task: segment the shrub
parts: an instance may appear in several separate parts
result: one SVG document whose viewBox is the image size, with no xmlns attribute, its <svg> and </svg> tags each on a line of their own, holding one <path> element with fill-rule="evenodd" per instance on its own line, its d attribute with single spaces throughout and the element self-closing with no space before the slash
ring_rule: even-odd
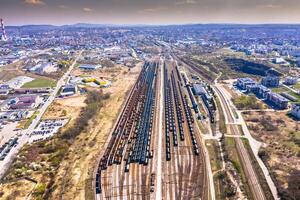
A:
<svg viewBox="0 0 300 200">
<path fill-rule="evenodd" d="M 240 95 L 240 96 L 233 98 L 233 102 L 238 109 L 262 109 L 263 107 L 263 105 L 258 101 L 254 95 L 247 96 L 245 95 Z"/>
</svg>

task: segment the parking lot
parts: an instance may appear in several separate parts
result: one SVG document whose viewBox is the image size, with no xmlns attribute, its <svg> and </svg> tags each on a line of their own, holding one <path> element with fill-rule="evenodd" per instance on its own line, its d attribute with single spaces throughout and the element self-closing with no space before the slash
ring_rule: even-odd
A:
<svg viewBox="0 0 300 200">
<path fill-rule="evenodd" d="M 17 128 L 18 122 L 11 122 L 7 123 L 3 123 L 2 125 L 2 129 L 0 129 L 0 146 L 4 144 L 6 142 L 11 138 L 16 136 L 21 133 L 20 132 Z"/>
<path fill-rule="evenodd" d="M 29 143 L 47 139 L 52 136 L 59 131 L 59 129 L 65 125 L 68 121 L 68 119 L 47 119 L 49 120 L 44 120 L 39 123 L 39 124 L 30 135 Z"/>
<path fill-rule="evenodd" d="M 17 145 L 18 139 L 18 137 L 14 137 L 16 138 L 12 138 L 10 139 L 1 146 L 0 147 L 0 160 L 4 160 L 9 152 L 10 152 L 12 148 L 13 148 Z"/>
</svg>

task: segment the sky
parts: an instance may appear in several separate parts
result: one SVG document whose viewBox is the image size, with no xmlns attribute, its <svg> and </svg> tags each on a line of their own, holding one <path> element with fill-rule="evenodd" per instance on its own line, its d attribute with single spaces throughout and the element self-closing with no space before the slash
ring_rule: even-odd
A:
<svg viewBox="0 0 300 200">
<path fill-rule="evenodd" d="M 43 24 L 61 25 L 79 23 L 112 24 L 175 24 L 198 23 L 242 23 L 251 24 L 274 23 L 300 23 L 300 0 L 83 0 L 0 0 L 0 18 L 4 19 L 6 25 Z"/>
</svg>

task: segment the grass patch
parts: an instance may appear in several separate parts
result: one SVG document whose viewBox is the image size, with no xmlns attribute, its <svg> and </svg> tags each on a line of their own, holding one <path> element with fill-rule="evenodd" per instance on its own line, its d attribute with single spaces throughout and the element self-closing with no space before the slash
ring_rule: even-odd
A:
<svg viewBox="0 0 300 200">
<path fill-rule="evenodd" d="M 300 83 L 298 81 L 298 83 L 292 86 L 290 86 L 297 90 L 300 90 Z"/>
<path fill-rule="evenodd" d="M 244 138 L 242 138 L 242 140 L 249 154 L 251 161 L 252 165 L 254 168 L 256 173 L 259 180 L 259 182 L 263 190 L 266 197 L 266 199 L 270 200 L 274 199 L 270 189 L 266 180 L 263 172 L 259 165 L 251 148 L 248 140 Z"/>
<path fill-rule="evenodd" d="M 248 185 L 248 179 L 245 174 L 238 152 L 236 147 L 236 143 L 235 138 L 227 137 L 225 137 L 225 159 L 231 162 L 241 178 L 241 179 L 243 183 L 243 187 L 240 188 L 243 189 L 245 194 L 248 198 L 248 199 L 252 199 L 252 194 L 250 189 Z"/>
<path fill-rule="evenodd" d="M 239 133 L 240 131 L 241 135 L 245 135 L 243 130 L 242 125 L 238 125 Z"/>
<path fill-rule="evenodd" d="M 21 87 L 24 88 L 41 88 L 50 87 L 52 88 L 56 86 L 56 81 L 47 79 L 37 78 L 30 82 L 26 83 Z"/>
<path fill-rule="evenodd" d="M 225 194 L 224 191 L 224 186 L 222 180 L 219 178 L 218 173 L 213 177 L 213 178 L 215 190 L 215 196 L 217 200 L 225 200 L 226 198 L 224 194 Z"/>
<path fill-rule="evenodd" d="M 215 172 L 222 169 L 222 165 L 221 160 L 220 150 L 218 146 L 218 144 L 216 140 L 206 140 L 206 145 L 210 158 L 211 167 L 213 172 Z"/>
<path fill-rule="evenodd" d="M 36 118 L 39 113 L 39 111 L 35 111 L 33 115 L 24 123 L 23 127 L 20 128 L 25 129 L 26 129 L 31 125 L 32 121 Z"/>
<path fill-rule="evenodd" d="M 216 195 L 216 199 L 220 200 L 227 199 L 235 199 L 234 197 L 236 193 L 236 189 L 235 187 L 230 180 L 226 172 L 227 171 L 221 171 L 214 175 L 214 182 Z"/>
<path fill-rule="evenodd" d="M 287 88 L 283 87 L 278 87 L 270 89 L 273 91 L 271 92 L 277 93 L 288 92 L 289 90 Z"/>
<path fill-rule="evenodd" d="M 227 128 L 225 122 L 225 117 L 224 112 L 222 108 L 221 104 L 218 98 L 215 98 L 217 107 L 219 112 L 219 129 L 222 134 L 226 134 L 227 132 Z"/>
<path fill-rule="evenodd" d="M 253 95 L 248 96 L 244 95 L 240 95 L 232 99 L 233 102 L 235 106 L 239 109 L 261 109 L 263 108 L 263 104 L 257 100 L 257 98 Z M 235 115 L 237 115 L 236 113 Z"/>
</svg>

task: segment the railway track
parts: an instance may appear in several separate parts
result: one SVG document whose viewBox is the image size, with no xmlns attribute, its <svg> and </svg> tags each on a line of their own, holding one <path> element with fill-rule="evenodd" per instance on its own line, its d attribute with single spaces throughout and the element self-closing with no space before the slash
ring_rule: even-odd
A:
<svg viewBox="0 0 300 200">
<path fill-rule="evenodd" d="M 95 177 L 95 191 L 97 199 L 131 199 L 135 197 L 141 197 L 146 200 L 150 195 L 150 188 L 148 179 L 150 178 L 154 146 L 152 141 L 153 135 L 153 126 L 155 119 L 155 115 L 156 93 L 158 62 L 146 62 L 132 90 L 113 130 L 105 150 L 99 163 Z"/>
<path fill-rule="evenodd" d="M 257 176 L 253 167 L 248 153 L 241 139 L 239 138 L 234 138 L 237 144 L 237 148 L 238 150 L 239 156 L 241 159 L 243 167 L 245 170 L 245 174 L 249 179 L 249 185 L 253 198 L 257 200 L 262 200 L 266 199 L 262 188 L 260 184 Z M 222 92 L 218 87 L 214 86 L 213 88 L 222 103 L 225 115 L 226 121 L 230 124 L 230 128 L 229 129 L 232 134 L 236 135 L 240 135 L 240 132 L 238 128 L 235 124 L 234 125 L 235 121 L 234 115 L 230 107 L 229 107 L 227 99 L 224 96 Z M 181 61 L 186 64 L 186 66 L 196 73 L 202 77 L 203 77 L 203 72 L 198 68 L 191 63 L 190 63 L 175 56 L 175 57 Z"/>
<path fill-rule="evenodd" d="M 164 114 L 164 139 L 165 143 L 164 150 L 164 156 L 165 162 L 163 163 L 164 175 L 164 186 L 163 199 L 206 199 L 207 194 L 205 168 L 205 164 L 203 152 L 200 146 L 200 138 L 198 133 L 195 128 L 195 122 L 190 105 L 191 103 L 187 89 L 182 82 L 181 74 L 173 62 L 166 62 L 164 66 Z"/>
<path fill-rule="evenodd" d="M 159 68 L 159 62 L 146 62 L 137 80 L 130 93 L 122 111 L 119 116 L 104 150 L 99 161 L 95 175 L 95 189 L 96 199 L 154 199 L 158 197 L 162 199 L 207 199 L 208 193 L 204 153 L 201 147 L 200 135 L 196 128 L 191 103 L 187 89 L 182 82 L 181 74 L 173 62 L 165 63 L 165 67 Z M 162 171 L 159 176 L 155 174 L 159 165 L 158 159 L 161 159 Z M 158 182 L 157 178 L 162 181 L 161 186 L 155 186 Z M 163 144 L 161 148 L 156 148 L 159 143 Z M 163 118 L 159 119 L 159 113 L 162 113 Z M 162 98 L 162 106 L 158 101 Z M 162 131 L 162 135 L 156 134 Z M 162 77 L 160 71 L 163 70 Z M 163 138 L 159 141 L 160 136 Z M 162 195 L 158 194 L 160 191 Z"/>
<path fill-rule="evenodd" d="M 244 145 L 241 139 L 242 138 L 234 138 L 235 142 L 236 142 L 239 155 L 243 165 L 243 167 L 245 170 L 245 175 L 248 177 L 249 181 L 249 187 L 250 187 L 253 198 L 257 200 L 262 200 L 266 199 L 262 188 L 259 182 L 259 180 L 252 165 L 250 157 L 247 150 Z M 218 87 L 214 87 L 215 90 L 220 98 L 221 102 L 222 102 L 225 113 L 227 120 L 228 123 L 233 123 L 231 124 L 230 125 L 230 132 L 234 135 L 240 135 L 240 132 L 237 126 L 238 125 L 233 124 L 235 120 L 231 111 L 231 109 L 228 105 L 227 101 L 222 92 Z"/>
</svg>

